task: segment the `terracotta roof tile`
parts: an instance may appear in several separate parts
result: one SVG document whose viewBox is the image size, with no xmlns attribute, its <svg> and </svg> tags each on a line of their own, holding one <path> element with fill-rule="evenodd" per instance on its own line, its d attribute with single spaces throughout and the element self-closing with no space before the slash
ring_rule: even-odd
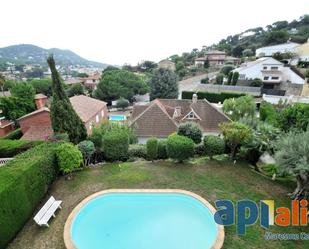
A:
<svg viewBox="0 0 309 249">
<path fill-rule="evenodd" d="M 79 116 L 82 120 L 83 122 L 87 122 L 88 121 L 101 110 L 106 106 L 106 102 L 102 101 L 83 95 L 77 95 L 79 96 L 74 96 L 70 98 L 70 101 L 74 109 Z"/>
<path fill-rule="evenodd" d="M 31 126 L 25 133 L 22 137 L 21 139 L 23 140 L 36 141 L 41 141 L 46 139 L 47 137 L 52 135 L 53 133 L 53 131 L 51 127 L 49 126 Z"/>
</svg>

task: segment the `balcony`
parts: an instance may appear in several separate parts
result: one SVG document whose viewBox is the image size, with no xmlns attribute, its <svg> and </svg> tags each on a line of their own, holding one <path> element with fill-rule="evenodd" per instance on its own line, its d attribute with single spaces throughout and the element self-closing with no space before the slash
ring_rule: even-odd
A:
<svg viewBox="0 0 309 249">
<path fill-rule="evenodd" d="M 265 83 L 276 84 L 280 84 L 281 82 L 281 77 L 277 76 L 264 76 L 262 80 L 264 84 Z"/>
</svg>

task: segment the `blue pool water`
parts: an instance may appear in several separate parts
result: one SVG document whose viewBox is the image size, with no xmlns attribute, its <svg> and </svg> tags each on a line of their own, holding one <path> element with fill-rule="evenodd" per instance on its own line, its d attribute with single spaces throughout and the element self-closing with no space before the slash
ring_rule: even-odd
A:
<svg viewBox="0 0 309 249">
<path fill-rule="evenodd" d="M 112 121 L 121 121 L 126 120 L 126 116 L 124 115 L 109 115 L 109 120 Z"/>
<path fill-rule="evenodd" d="M 75 217 L 72 224 L 71 231 L 72 238 L 75 245 L 78 249 L 204 249 L 211 248 L 217 237 L 217 226 L 210 211 L 206 206 L 196 199 L 188 195 L 173 193 L 112 193 L 102 195 L 91 200 L 83 207 Z"/>
</svg>

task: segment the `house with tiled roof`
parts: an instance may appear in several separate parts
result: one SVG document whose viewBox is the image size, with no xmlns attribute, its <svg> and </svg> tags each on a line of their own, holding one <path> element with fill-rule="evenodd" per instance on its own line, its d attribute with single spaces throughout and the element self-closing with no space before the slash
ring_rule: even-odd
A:
<svg viewBox="0 0 309 249">
<path fill-rule="evenodd" d="M 53 134 L 49 107 L 44 106 L 46 98 L 42 95 L 36 95 L 35 102 L 38 109 L 18 119 L 23 135 L 21 139 L 28 140 L 44 140 Z M 70 101 L 75 111 L 79 116 L 83 122 L 87 130 L 87 134 L 91 134 L 93 127 L 99 125 L 102 121 L 107 120 L 107 106 L 106 102 L 82 95 L 70 97 Z"/>
<path fill-rule="evenodd" d="M 225 122 L 229 122 L 230 120 L 227 116 L 218 109 L 209 103 L 206 99 L 198 100 L 196 95 L 193 95 L 192 100 L 166 99 L 156 99 L 149 103 L 144 105 L 134 105 L 132 115 L 130 121 L 130 126 L 134 128 L 135 133 L 138 137 L 140 143 L 145 143 L 149 137 L 165 138 L 177 131 L 180 124 L 187 122 L 194 122 L 198 124 L 204 134 L 219 134 L 219 124 Z"/>
</svg>

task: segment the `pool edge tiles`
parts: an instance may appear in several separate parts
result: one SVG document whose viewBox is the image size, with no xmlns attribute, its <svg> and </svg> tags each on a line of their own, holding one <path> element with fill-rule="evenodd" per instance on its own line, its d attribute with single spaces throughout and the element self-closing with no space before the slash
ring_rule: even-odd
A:
<svg viewBox="0 0 309 249">
<path fill-rule="evenodd" d="M 184 190 L 176 189 L 110 189 L 95 193 L 87 197 L 76 206 L 73 210 L 68 217 L 64 227 L 64 242 L 67 249 L 78 249 L 74 244 L 72 236 L 72 227 L 74 220 L 78 215 L 81 210 L 91 201 L 101 196 L 109 194 L 114 194 L 121 193 L 125 194 L 132 193 L 139 193 L 152 194 L 150 193 L 159 194 L 165 194 L 163 193 L 172 194 L 182 194 L 195 199 L 205 206 L 213 215 L 216 210 L 209 202 L 200 196 L 192 192 Z M 214 249 L 218 249 L 223 246 L 224 238 L 224 226 L 216 224 L 217 228 L 217 236 L 215 241 L 211 248 Z"/>
</svg>

